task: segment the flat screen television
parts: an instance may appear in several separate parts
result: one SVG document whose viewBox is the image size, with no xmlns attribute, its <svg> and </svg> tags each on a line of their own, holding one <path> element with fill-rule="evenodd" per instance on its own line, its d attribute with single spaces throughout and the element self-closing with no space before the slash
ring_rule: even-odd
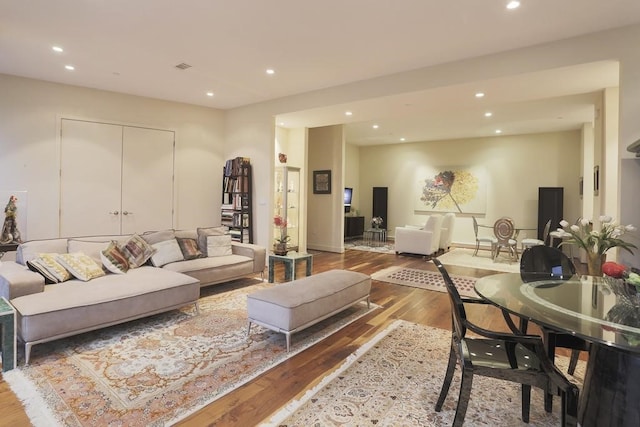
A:
<svg viewBox="0 0 640 427">
<path fill-rule="evenodd" d="M 347 187 L 345 187 L 344 192 L 344 201 L 345 213 L 350 212 L 351 203 L 352 203 L 353 188 Z"/>
</svg>

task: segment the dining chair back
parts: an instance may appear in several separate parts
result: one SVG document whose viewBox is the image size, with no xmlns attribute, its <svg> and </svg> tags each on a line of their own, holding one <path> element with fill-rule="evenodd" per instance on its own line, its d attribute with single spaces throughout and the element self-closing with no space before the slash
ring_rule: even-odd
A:
<svg viewBox="0 0 640 427">
<path fill-rule="evenodd" d="M 496 247 L 494 254 L 494 261 L 500 253 L 500 249 L 504 247 L 508 250 L 511 258 L 517 261 L 518 257 L 517 242 L 515 238 L 516 230 L 514 222 L 511 218 L 505 217 L 500 217 L 494 224 L 493 231 L 494 229 L 494 234 L 497 240 Z"/>
<path fill-rule="evenodd" d="M 575 266 L 569 257 L 558 248 L 543 245 L 528 248 L 522 254 L 520 266 L 520 274 L 523 281 L 528 283 L 545 280 L 567 280 L 576 274 Z M 570 349 L 571 353 L 569 366 L 567 371 L 570 375 L 574 374 L 581 351 L 586 351 L 590 350 L 590 344 L 584 340 L 571 334 L 561 333 L 540 325 L 548 357 L 553 362 L 555 358 L 555 348 L 560 347 Z M 551 395 L 547 395 L 544 402 L 547 406 L 551 405 Z M 520 329 L 526 333 L 526 322 L 521 322 Z"/>
<path fill-rule="evenodd" d="M 559 389 L 562 393 L 562 426 L 577 426 L 578 388 L 564 377 L 551 363 L 547 357 L 540 337 L 531 335 L 517 335 L 487 330 L 469 321 L 464 305 L 468 303 L 488 303 L 481 299 L 462 298 L 457 290 L 446 269 L 438 259 L 434 257 L 433 262 L 441 273 L 449 296 L 452 310 L 452 333 L 450 355 L 441 391 L 435 407 L 436 411 L 440 413 L 450 387 L 456 366 L 460 365 L 462 372 L 460 389 L 453 426 L 457 427 L 463 424 L 470 396 L 474 375 L 486 376 L 522 384 L 522 420 L 528 423 L 530 410 L 530 392 L 532 386 L 540 388 L 546 393 L 554 393 Z M 467 330 L 480 337 L 467 337 Z"/>
<path fill-rule="evenodd" d="M 541 245 L 546 245 L 547 240 L 549 236 L 550 229 L 551 223 L 551 219 L 549 219 L 545 225 L 543 229 L 542 235 L 542 239 L 532 238 L 526 238 L 522 239 L 521 243 L 522 251 L 523 251 L 530 247 Z"/>
</svg>

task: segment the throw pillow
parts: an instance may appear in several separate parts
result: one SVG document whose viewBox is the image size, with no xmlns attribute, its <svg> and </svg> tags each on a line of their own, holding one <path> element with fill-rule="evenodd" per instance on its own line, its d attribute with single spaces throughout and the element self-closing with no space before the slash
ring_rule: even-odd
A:
<svg viewBox="0 0 640 427">
<path fill-rule="evenodd" d="M 102 265 L 109 271 L 116 274 L 125 274 L 129 269 L 129 264 L 126 257 L 120 249 L 116 241 L 112 241 L 108 247 L 101 252 L 101 257 Z"/>
<path fill-rule="evenodd" d="M 216 236 L 207 236 L 207 257 L 215 257 L 228 255 L 232 255 L 231 240 L 231 235 L 220 235 Z"/>
<path fill-rule="evenodd" d="M 168 263 L 185 260 L 176 238 L 171 239 L 152 244 L 152 246 L 156 252 L 151 257 L 151 261 L 154 266 L 160 267 Z"/>
<path fill-rule="evenodd" d="M 86 240 L 76 239 L 69 239 L 67 246 L 67 253 L 83 253 L 91 257 L 98 265 L 102 265 L 101 255 L 101 251 L 105 249 L 109 246 L 110 242 L 109 240 L 97 241 Z"/>
<path fill-rule="evenodd" d="M 155 251 L 144 239 L 137 234 L 132 235 L 120 249 L 127 259 L 130 268 L 136 268 L 141 266 L 152 256 Z"/>
<path fill-rule="evenodd" d="M 57 260 L 58 254 L 54 253 L 41 253 L 31 260 L 36 265 L 45 270 L 50 277 L 55 278 L 56 283 L 64 282 L 72 277 L 69 271 L 61 264 Z"/>
<path fill-rule="evenodd" d="M 79 253 L 75 253 L 61 254 L 56 257 L 56 260 L 68 270 L 76 278 L 82 281 L 88 281 L 95 278 L 100 277 L 105 275 L 105 273 L 102 269 L 93 259 L 93 258 L 85 254 L 77 252 Z"/>
<path fill-rule="evenodd" d="M 200 250 L 203 254 L 207 255 L 207 236 L 217 236 L 224 235 L 228 233 L 228 228 L 224 226 L 219 226 L 217 227 L 201 228 L 197 228 L 198 240 L 198 246 Z"/>
<path fill-rule="evenodd" d="M 150 245 L 175 238 L 175 234 L 174 230 L 165 230 L 161 231 L 145 232 L 141 237 Z"/>
<path fill-rule="evenodd" d="M 43 276 L 45 280 L 45 284 L 53 284 L 58 283 L 58 279 L 51 273 L 49 271 L 42 261 L 42 260 L 36 257 L 34 259 L 27 261 L 27 267 L 32 271 L 38 273 Z"/>
<path fill-rule="evenodd" d="M 179 245 L 185 260 L 188 260 L 200 258 L 204 256 L 200 250 L 197 243 L 196 239 L 192 238 L 176 238 Z"/>
</svg>

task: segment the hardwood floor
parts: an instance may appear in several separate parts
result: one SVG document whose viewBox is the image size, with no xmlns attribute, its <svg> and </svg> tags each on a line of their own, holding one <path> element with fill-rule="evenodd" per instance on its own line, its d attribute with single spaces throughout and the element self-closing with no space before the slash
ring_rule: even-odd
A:
<svg viewBox="0 0 640 427">
<path fill-rule="evenodd" d="M 334 369 L 340 366 L 346 357 L 396 319 L 400 319 L 446 329 L 450 329 L 450 308 L 447 294 L 443 293 L 373 281 L 372 286 L 371 301 L 383 307 L 351 324 L 317 344 L 275 367 L 247 384 L 224 396 L 178 424 L 185 427 L 206 426 L 248 426 L 255 425 L 267 418 L 290 400 L 296 398 Z M 353 250 L 349 250 L 342 254 L 323 252 L 314 252 L 314 273 L 334 269 L 347 269 L 369 274 L 394 265 L 436 271 L 435 265 L 419 257 L 382 254 Z M 28 426 L 29 422 L 21 404 L 10 390 L 4 380 L 0 378 L 0 426 Z M 498 309 L 488 305 L 469 307 L 468 315 L 473 321 L 486 328 L 507 331 L 506 325 Z M 452 274 L 476 277 L 481 277 L 494 272 L 461 267 L 449 267 L 448 271 Z M 283 272 L 277 270 L 278 277 L 282 277 Z M 532 326 L 529 333 L 537 333 Z"/>
</svg>

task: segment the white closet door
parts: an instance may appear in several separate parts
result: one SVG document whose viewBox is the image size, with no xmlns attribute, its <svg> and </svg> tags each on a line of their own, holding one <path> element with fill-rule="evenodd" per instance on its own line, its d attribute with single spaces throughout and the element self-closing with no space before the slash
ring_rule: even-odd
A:
<svg viewBox="0 0 640 427">
<path fill-rule="evenodd" d="M 60 236 L 64 237 L 103 234 L 120 234 L 120 228 L 122 137 L 122 126 L 74 120 L 62 119 L 61 124 L 60 225 Z"/>
<path fill-rule="evenodd" d="M 122 230 L 124 234 L 154 230 L 161 230 L 173 228 L 174 159 L 174 132 L 160 130 L 130 127 L 124 127 L 123 139 L 122 188 Z"/>
</svg>

